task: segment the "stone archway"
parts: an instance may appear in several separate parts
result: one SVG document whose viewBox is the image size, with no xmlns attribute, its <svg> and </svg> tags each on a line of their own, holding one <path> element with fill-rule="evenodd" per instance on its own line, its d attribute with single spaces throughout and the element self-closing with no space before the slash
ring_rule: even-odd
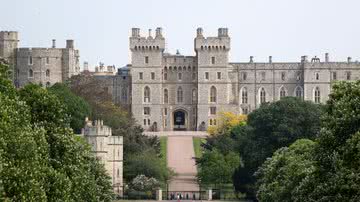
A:
<svg viewBox="0 0 360 202">
<path fill-rule="evenodd" d="M 173 130 L 178 130 L 183 131 L 188 129 L 188 115 L 186 111 L 182 109 L 178 109 L 173 112 L 173 121 L 172 119 L 173 125 Z"/>
</svg>

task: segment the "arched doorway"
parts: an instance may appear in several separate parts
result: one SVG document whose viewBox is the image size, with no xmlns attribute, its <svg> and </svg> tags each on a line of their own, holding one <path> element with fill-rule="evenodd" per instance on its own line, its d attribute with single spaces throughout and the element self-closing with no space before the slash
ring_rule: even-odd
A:
<svg viewBox="0 0 360 202">
<path fill-rule="evenodd" d="M 175 112 L 174 110 L 173 117 L 173 130 L 187 130 L 187 115 L 186 111 L 182 110 L 176 110 Z"/>
</svg>

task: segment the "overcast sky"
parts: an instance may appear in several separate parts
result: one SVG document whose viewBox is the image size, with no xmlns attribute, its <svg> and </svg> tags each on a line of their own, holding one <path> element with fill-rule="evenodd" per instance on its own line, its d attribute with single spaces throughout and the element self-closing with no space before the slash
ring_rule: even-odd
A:
<svg viewBox="0 0 360 202">
<path fill-rule="evenodd" d="M 175 0 L 47 0 L 0 0 L 0 30 L 11 30 L 19 32 L 20 42 L 20 47 L 50 47 L 52 38 L 57 39 L 57 47 L 65 47 L 65 39 L 74 39 L 76 48 L 80 49 L 81 61 L 89 61 L 90 66 L 94 66 L 99 62 L 103 62 L 108 65 L 122 66 L 131 62 L 129 58 L 128 39 L 131 27 L 139 27 L 144 36 L 149 28 L 163 27 L 169 52 L 174 54 L 178 48 L 181 54 L 194 55 L 193 42 L 197 27 L 203 27 L 205 36 L 212 36 L 217 35 L 217 27 L 228 27 L 231 40 L 230 62 L 248 62 L 250 54 L 255 56 L 255 61 L 267 61 L 269 55 L 273 55 L 273 61 L 283 62 L 288 61 L 299 62 L 301 55 L 324 57 L 324 52 L 330 52 L 330 60 L 345 61 L 349 55 L 355 60 L 360 60 L 360 0 Z"/>
</svg>

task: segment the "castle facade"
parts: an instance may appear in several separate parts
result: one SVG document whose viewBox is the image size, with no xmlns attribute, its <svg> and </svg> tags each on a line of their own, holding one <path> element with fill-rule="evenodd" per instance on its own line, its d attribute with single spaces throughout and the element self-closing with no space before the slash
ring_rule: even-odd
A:
<svg viewBox="0 0 360 202">
<path fill-rule="evenodd" d="M 320 62 L 320 58 L 314 57 L 309 61 L 307 56 L 302 56 L 300 62 L 277 63 L 272 61 L 271 55 L 267 63 L 256 63 L 252 56 L 248 62 L 239 63 L 229 61 L 229 53 L 231 49 L 231 39 L 226 28 L 219 28 L 217 37 L 205 37 L 202 28 L 198 28 L 194 41 L 195 56 L 185 56 L 178 54 L 170 54 L 165 52 L 165 40 L 161 28 L 157 28 L 153 37 L 150 30 L 148 36 L 140 36 L 140 29 L 134 27 L 129 40 L 131 55 L 131 64 L 126 67 L 119 69 L 118 74 L 114 76 L 102 77 L 104 83 L 109 91 L 113 96 L 114 102 L 128 107 L 137 121 L 147 131 L 198 130 L 204 130 L 209 126 L 217 124 L 217 120 L 220 112 L 233 112 L 237 114 L 247 114 L 259 107 L 262 103 L 276 101 L 286 96 L 292 96 L 318 103 L 326 102 L 333 82 L 343 80 L 356 80 L 360 78 L 360 63 L 352 61 L 350 57 L 344 62 L 330 62 L 329 54 L 325 54 L 325 60 Z"/>
<path fill-rule="evenodd" d="M 80 71 L 79 60 L 79 51 L 75 49 L 73 40 L 66 40 L 66 48 L 56 48 L 56 41 L 52 40 L 52 46 L 48 48 L 19 48 L 18 45 L 19 40 L 18 37 L 18 33 L 14 31 L 0 31 L 0 57 L 5 58 L 11 65 L 14 83 L 17 87 L 21 87 L 28 83 L 34 83 L 41 84 L 45 86 L 50 86 L 57 82 L 62 82 L 74 75 L 78 75 Z"/>
</svg>

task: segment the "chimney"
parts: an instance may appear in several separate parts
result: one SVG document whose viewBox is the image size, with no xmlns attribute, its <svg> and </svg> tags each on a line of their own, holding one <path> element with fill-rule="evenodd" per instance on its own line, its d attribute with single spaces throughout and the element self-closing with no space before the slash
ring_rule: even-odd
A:
<svg viewBox="0 0 360 202">
<path fill-rule="evenodd" d="M 325 62 L 328 63 L 329 61 L 329 53 L 325 53 Z"/>
<path fill-rule="evenodd" d="M 352 58 L 350 57 L 348 57 L 347 60 L 348 63 L 351 63 L 352 62 Z"/>
<path fill-rule="evenodd" d="M 56 48 L 56 39 L 52 39 L 52 48 Z"/>
<path fill-rule="evenodd" d="M 156 37 L 162 37 L 162 29 L 163 28 L 160 27 L 156 28 Z"/>
<path fill-rule="evenodd" d="M 74 47 L 74 40 L 66 40 L 66 48 L 69 49 L 73 49 Z"/>
<path fill-rule="evenodd" d="M 253 63 L 254 62 L 253 58 L 254 60 L 254 56 L 250 56 L 250 63 Z"/>
<path fill-rule="evenodd" d="M 203 37 L 203 30 L 200 26 L 198 29 L 197 27 L 197 37 Z"/>
<path fill-rule="evenodd" d="M 272 56 L 269 56 L 269 62 L 271 65 L 272 61 Z"/>
<path fill-rule="evenodd" d="M 132 28 L 132 37 L 140 37 L 140 29 L 138 28 Z"/>
</svg>

